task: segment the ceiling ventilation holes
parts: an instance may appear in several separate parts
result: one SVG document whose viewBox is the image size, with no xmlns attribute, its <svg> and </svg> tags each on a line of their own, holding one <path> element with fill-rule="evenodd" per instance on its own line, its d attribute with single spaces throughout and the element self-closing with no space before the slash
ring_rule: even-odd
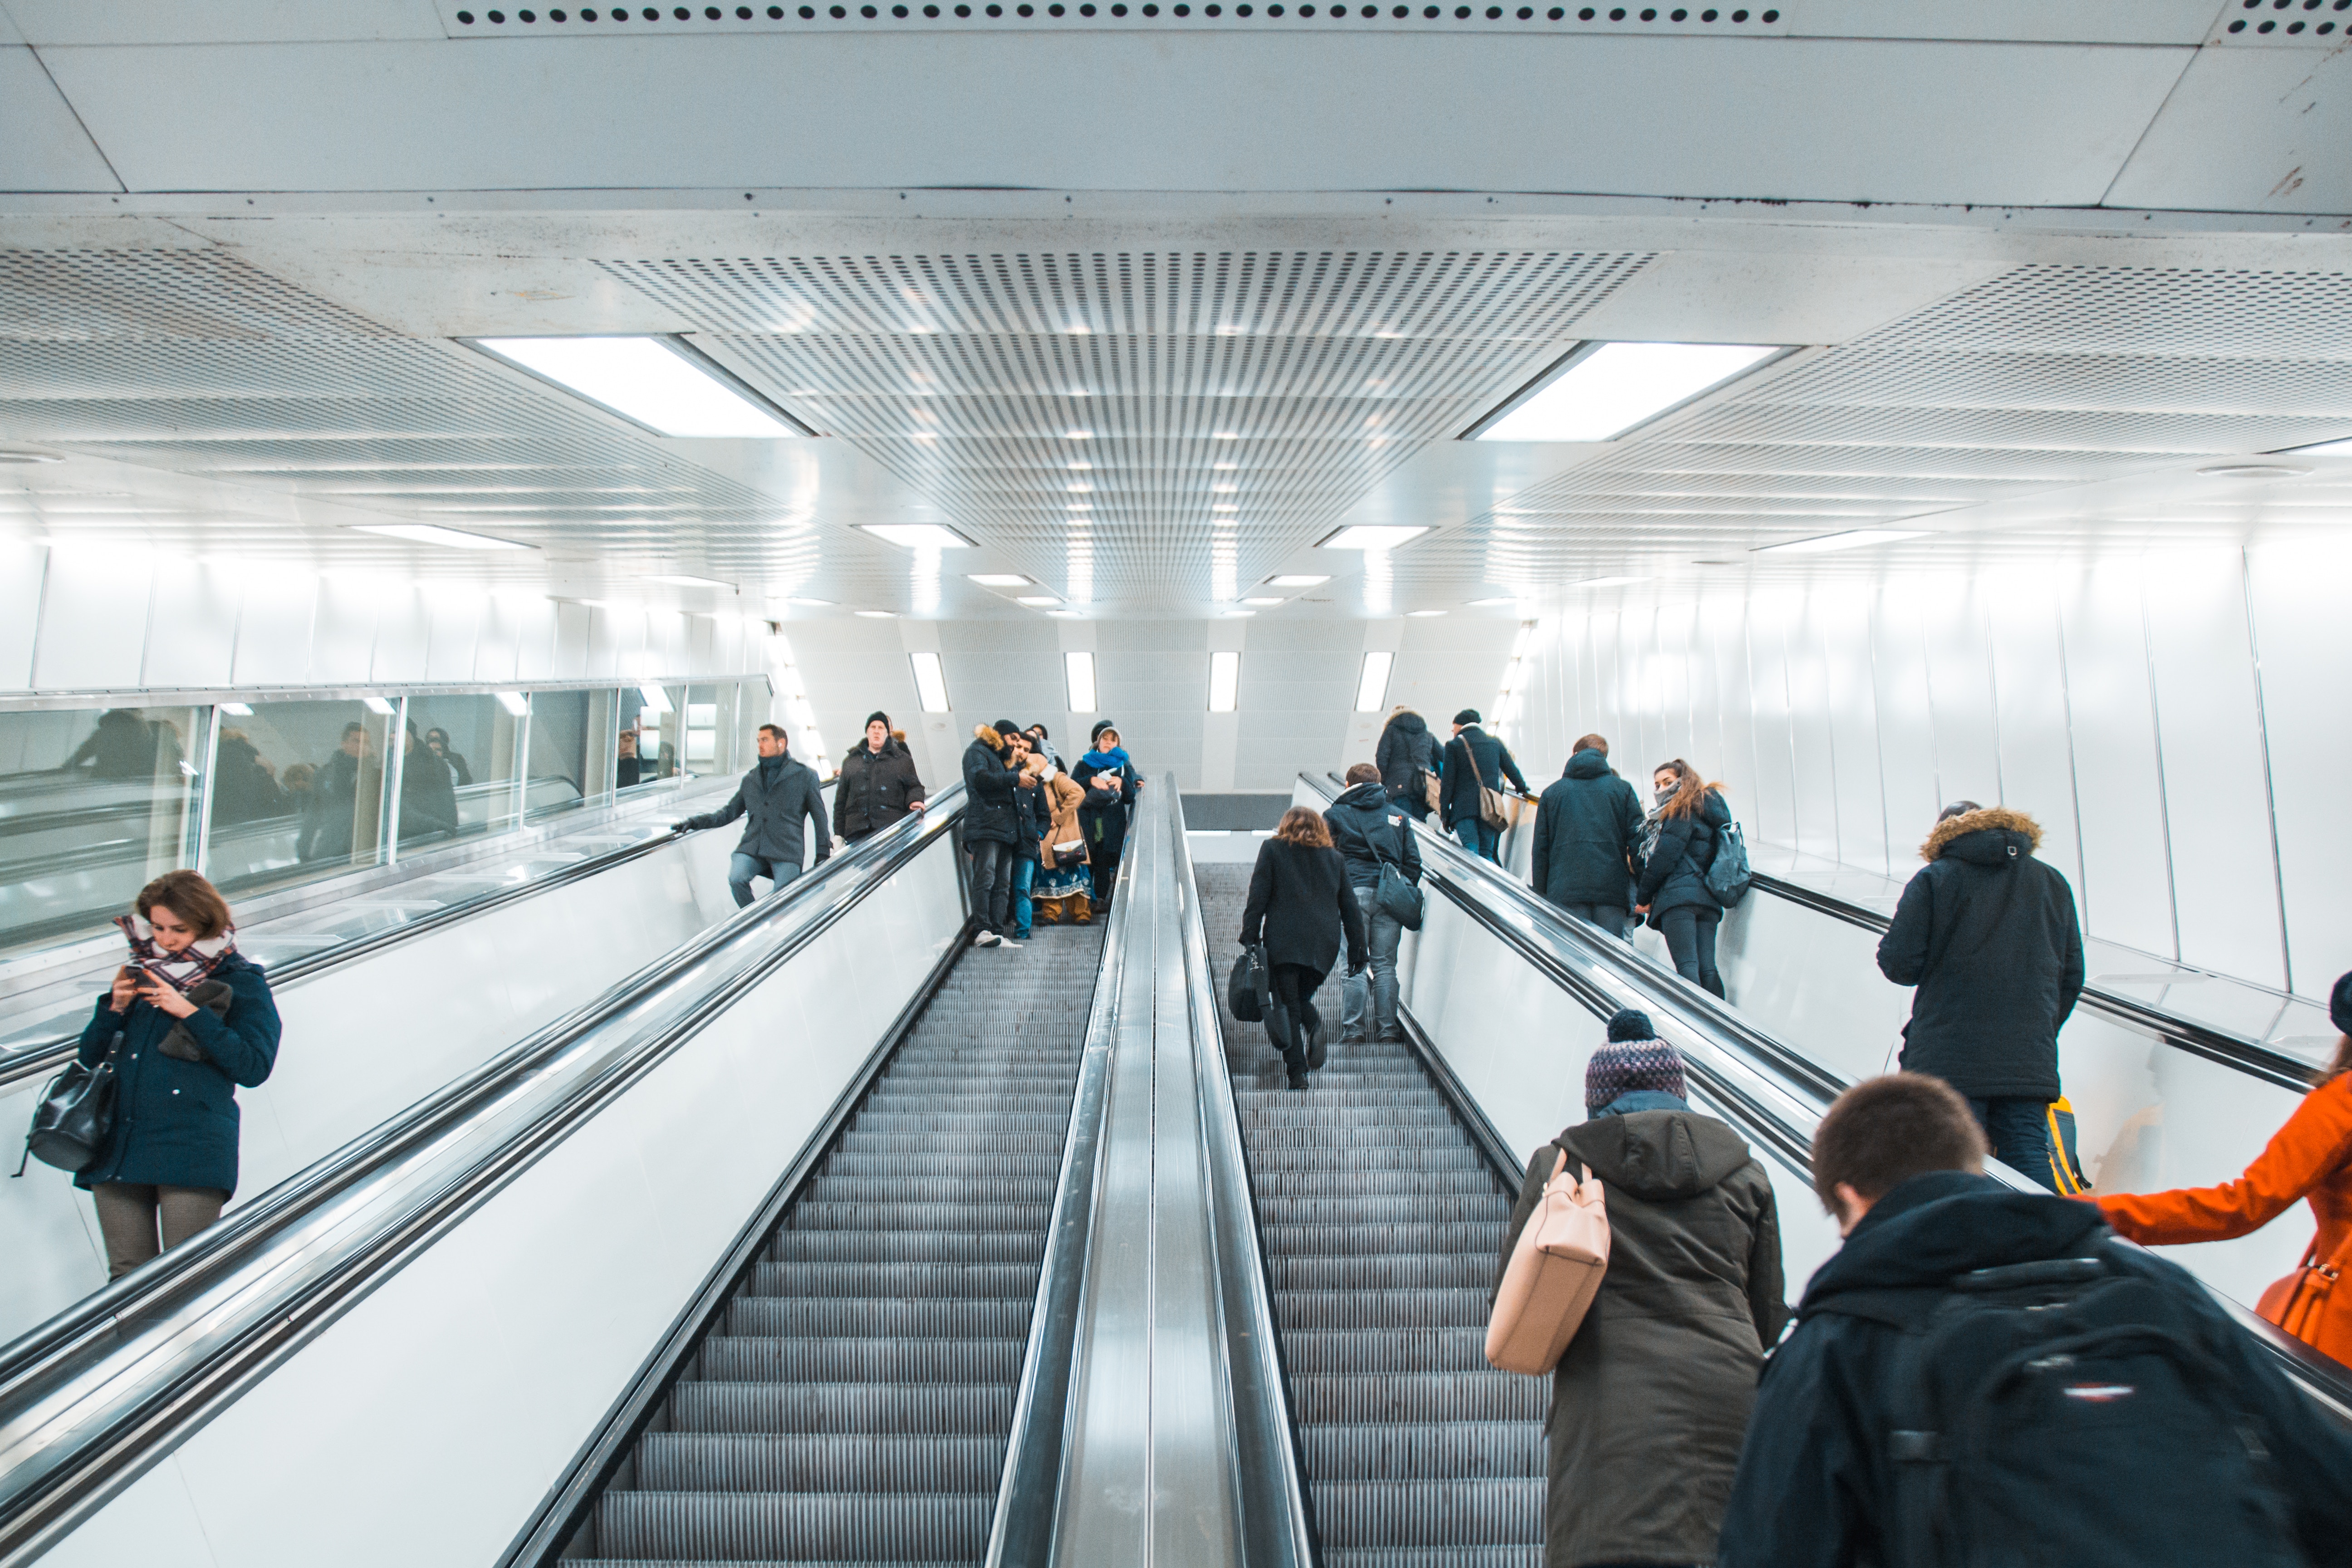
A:
<svg viewBox="0 0 2352 1568">
<path fill-rule="evenodd" d="M 1192 24 L 1370 23 L 1382 26 L 1415 24 L 1542 23 L 1606 31 L 1672 29 L 1737 34 L 1780 28 L 1783 13 L 1777 7 L 1705 5 L 1643 6 L 1301 4 L 1178 0 L 1173 4 L 1047 0 L 975 4 L 810 4 L 719 6 L 470 7 L 456 11 L 449 37 L 513 37 L 586 30 L 619 35 L 647 31 L 764 31 L 798 23 L 853 22 L 907 21 L 1158 21 Z"/>
</svg>

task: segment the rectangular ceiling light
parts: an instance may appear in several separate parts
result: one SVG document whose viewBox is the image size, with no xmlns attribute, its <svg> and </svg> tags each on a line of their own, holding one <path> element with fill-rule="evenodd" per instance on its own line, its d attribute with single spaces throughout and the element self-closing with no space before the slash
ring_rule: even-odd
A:
<svg viewBox="0 0 2352 1568">
<path fill-rule="evenodd" d="M 1297 588 L 1317 586 L 1330 581 L 1328 574 L 1281 574 L 1270 578 L 1266 581 L 1271 587 Z"/>
<path fill-rule="evenodd" d="M 1637 342 L 1584 343 L 1464 433 L 1466 438 L 1504 441 L 1595 442 L 1616 438 L 1788 351 L 1773 345 Z"/>
<path fill-rule="evenodd" d="M 1048 595 L 1020 596 L 1015 602 L 1025 606 L 1040 608 L 1053 606 L 1059 603 L 1057 598 Z"/>
<path fill-rule="evenodd" d="M 1864 547 L 1927 536 L 1924 531 L 1862 529 L 1761 547 L 1756 552 L 1816 553 Z"/>
<path fill-rule="evenodd" d="M 1208 709 L 1213 712 L 1231 712 L 1235 710 L 1240 655 L 1238 651 L 1215 651 L 1211 656 Z"/>
<path fill-rule="evenodd" d="M 1647 575 L 1618 575 L 1599 577 L 1580 581 L 1570 584 L 1574 587 L 1586 588 L 1595 588 L 1632 584 L 1651 580 Z"/>
<path fill-rule="evenodd" d="M 1244 605 L 1256 607 L 1271 607 L 1282 605 L 1286 601 L 1277 596 L 1251 596 L 1243 598 L 1240 602 Z"/>
<path fill-rule="evenodd" d="M 732 589 L 735 584 L 726 582 L 687 574 L 660 574 L 652 576 L 648 580 L 654 583 L 680 587 L 720 589 Z"/>
<path fill-rule="evenodd" d="M 2287 453 L 2302 456 L 2352 456 L 2352 437 L 2299 447 L 2281 449 L 2277 452 L 2265 455 L 2284 455 Z"/>
<path fill-rule="evenodd" d="M 1016 587 L 1031 585 L 1033 580 L 1023 574 L 969 574 L 969 580 L 977 584 L 989 587 Z"/>
<path fill-rule="evenodd" d="M 356 531 L 447 547 L 472 550 L 522 550 L 533 547 L 517 542 L 427 524 L 382 524 L 378 525 L 352 525 Z"/>
<path fill-rule="evenodd" d="M 1427 525 L 1352 525 L 1339 530 L 1319 542 L 1318 548 L 1378 552 L 1392 550 L 1429 531 Z"/>
<path fill-rule="evenodd" d="M 684 437 L 787 438 L 813 434 L 682 341 L 669 336 L 479 338 L 475 345 L 661 436 Z"/>
<path fill-rule="evenodd" d="M 940 653 L 933 651 L 916 651 L 908 655 L 921 710 L 927 713 L 943 713 L 950 710 Z"/>
<path fill-rule="evenodd" d="M 1091 651 L 1072 651 L 1065 654 L 1068 707 L 1073 713 L 1090 713 L 1097 710 L 1097 697 L 1094 656 Z"/>
<path fill-rule="evenodd" d="M 938 550 L 976 547 L 972 542 L 951 528 L 933 523 L 908 523 L 905 524 L 858 524 L 864 531 L 895 545 L 912 550 Z"/>
<path fill-rule="evenodd" d="M 1360 712 L 1378 712 L 1383 708 L 1394 654 L 1387 651 L 1374 651 L 1364 654 L 1359 687 L 1355 697 L 1354 710 Z"/>
</svg>

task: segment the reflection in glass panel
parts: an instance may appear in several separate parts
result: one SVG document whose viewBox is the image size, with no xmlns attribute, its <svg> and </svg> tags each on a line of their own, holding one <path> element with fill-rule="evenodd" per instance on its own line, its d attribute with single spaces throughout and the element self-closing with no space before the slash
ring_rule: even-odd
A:
<svg viewBox="0 0 2352 1568">
<path fill-rule="evenodd" d="M 750 765 L 740 758 L 751 755 L 749 745 L 740 741 L 742 686 L 739 682 L 718 685 L 696 685 L 688 689 L 686 712 L 686 773 L 694 777 L 725 776 Z"/>
<path fill-rule="evenodd" d="M 51 939 L 124 913 L 145 881 L 192 860 L 195 763 L 191 760 L 202 710 L 176 707 L 0 712 L 0 942 L 12 946 Z"/>
<path fill-rule="evenodd" d="M 611 731 L 614 696 L 609 689 L 541 691 L 530 694 L 526 813 L 532 816 L 573 808 L 605 794 L 609 773 L 605 765 Z"/>
<path fill-rule="evenodd" d="M 615 784 L 621 790 L 677 778 L 683 762 L 686 693 L 684 687 L 649 685 L 621 689 L 619 695 L 625 721 L 617 737 Z"/>
<path fill-rule="evenodd" d="M 404 859 L 412 850 L 451 838 L 502 830 L 514 825 L 519 804 L 515 788 L 522 722 L 491 694 L 433 695 L 409 699 L 402 781 L 400 852 Z"/>
<path fill-rule="evenodd" d="M 257 889 L 378 863 L 383 850 L 384 758 L 391 719 L 356 700 L 288 700 L 253 703 L 247 713 L 221 712 L 205 873 L 225 892 Z"/>
</svg>

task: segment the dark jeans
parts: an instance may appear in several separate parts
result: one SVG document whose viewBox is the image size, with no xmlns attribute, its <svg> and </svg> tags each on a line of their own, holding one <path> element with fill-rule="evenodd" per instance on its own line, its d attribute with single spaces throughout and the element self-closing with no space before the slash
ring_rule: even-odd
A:
<svg viewBox="0 0 2352 1568">
<path fill-rule="evenodd" d="M 1424 792 L 1416 787 L 1391 795 L 1391 800 L 1409 813 L 1416 822 L 1426 822 L 1432 813 Z"/>
<path fill-rule="evenodd" d="M 973 910 L 985 931 L 1000 935 L 1004 934 L 1017 860 L 1013 845 L 993 841 L 977 841 L 969 845 L 972 868 L 971 895 Z"/>
<path fill-rule="evenodd" d="M 1722 910 L 1686 904 L 1665 911 L 1659 917 L 1659 926 L 1679 973 L 1720 998 L 1726 994 L 1716 963 L 1716 941 Z"/>
<path fill-rule="evenodd" d="M 1609 935 L 1622 940 L 1625 940 L 1630 911 L 1624 907 L 1608 904 L 1582 904 L 1571 903 L 1563 907 L 1571 914 L 1599 927 Z"/>
<path fill-rule="evenodd" d="M 1031 892 L 1039 866 L 1038 860 L 1024 858 L 1014 861 L 1011 907 L 1016 940 L 1027 941 L 1032 934 L 1034 908 Z"/>
<path fill-rule="evenodd" d="M 1993 1156 L 2031 1180 L 2054 1192 L 2056 1188 L 2049 1142 L 2046 1101 L 2038 1099 L 2008 1097 L 1986 1099 L 1969 1098 L 1969 1107 L 1988 1136 Z"/>
<path fill-rule="evenodd" d="M 217 1189 L 106 1182 L 93 1188 L 93 1201 L 106 1248 L 110 1282 L 209 1226 L 217 1220 L 230 1194 Z"/>
<path fill-rule="evenodd" d="M 1375 889 L 1360 887 L 1352 889 L 1366 921 L 1370 961 L 1366 973 L 1349 976 L 1342 984 L 1342 1039 L 1366 1041 L 1402 1038 L 1399 1013 L 1400 986 L 1396 968 L 1403 929 L 1400 922 L 1377 908 Z"/>
<path fill-rule="evenodd" d="M 797 864 L 777 861 L 737 851 L 730 858 L 728 879 L 730 891 L 739 908 L 748 906 L 754 899 L 751 883 L 755 877 L 767 877 L 774 889 L 781 889 L 802 875 L 803 868 Z"/>
<path fill-rule="evenodd" d="M 1273 964 L 1269 978 L 1275 1009 L 1266 1021 L 1269 1036 L 1281 1051 L 1291 1077 L 1299 1078 L 1307 1072 L 1307 1042 L 1322 1021 L 1311 997 L 1326 978 L 1325 973 L 1300 964 Z M 1276 1028 L 1276 1019 L 1282 1020 L 1282 1027 Z"/>
<path fill-rule="evenodd" d="M 1108 853 L 1098 847 L 1090 847 L 1089 868 L 1091 880 L 1093 910 L 1098 914 L 1107 910 L 1110 903 L 1119 862 L 1116 848 Z"/>
<path fill-rule="evenodd" d="M 1452 831 L 1465 849 L 1490 862 L 1496 862 L 1501 829 L 1486 825 L 1480 818 L 1473 817 L 1455 822 Z"/>
</svg>

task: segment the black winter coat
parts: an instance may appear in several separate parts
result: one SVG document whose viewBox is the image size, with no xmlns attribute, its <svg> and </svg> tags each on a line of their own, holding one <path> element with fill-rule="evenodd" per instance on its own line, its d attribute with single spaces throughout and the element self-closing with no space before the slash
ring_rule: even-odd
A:
<svg viewBox="0 0 2352 1568">
<path fill-rule="evenodd" d="M 1268 965 L 1295 964 L 1326 976 L 1339 957 L 1343 936 L 1351 971 L 1362 967 L 1370 960 L 1366 924 L 1339 853 L 1332 848 L 1310 847 L 1269 837 L 1261 847 L 1252 875 L 1240 940 L 1244 946 L 1264 941 Z"/>
<path fill-rule="evenodd" d="M 1638 848 L 1643 824 L 1642 806 L 1633 785 L 1612 770 L 1603 752 L 1589 749 L 1573 754 L 1559 779 L 1542 793 L 1533 830 L 1532 886 L 1547 899 L 1559 905 L 1622 905 L 1631 886 L 1630 859 Z"/>
<path fill-rule="evenodd" d="M 1016 827 L 1015 853 L 1022 859 L 1041 860 L 1040 845 L 1051 829 L 1051 807 L 1041 784 L 1025 781 L 1025 775 L 1015 773 L 1014 814 Z"/>
<path fill-rule="evenodd" d="M 1900 1560 L 1888 1542 L 1895 1460 L 1886 1435 L 1898 1426 L 1891 1369 L 1906 1331 L 1894 1323 L 1837 1309 L 1868 1310 L 1876 1292 L 1944 1289 L 1958 1275 L 1980 1268 L 2093 1255 L 2174 1295 L 2211 1327 L 2211 1341 L 2247 1410 L 2261 1425 L 2308 1563 L 2340 1563 L 2352 1534 L 2352 1441 L 2323 1421 L 2315 1404 L 2287 1383 L 2272 1356 L 2229 1320 L 2196 1281 L 2178 1266 L 2116 1241 L 2094 1205 L 2065 1198 L 2011 1191 L 1989 1178 L 1958 1171 L 1914 1176 L 1882 1197 L 1814 1276 L 1797 1311 L 1798 1326 L 1767 1363 L 1714 1560 L 1717 1568 L 1841 1568 Z M 2176 1564 L 2201 1564 L 2227 1560 L 2226 1546 L 2183 1541 Z M 2118 1468 L 2112 1480 L 2119 1489 L 2161 1486 L 2164 1478 Z"/>
<path fill-rule="evenodd" d="M 1546 1431 L 1550 1435 L 1545 1560 L 1549 1564 L 1710 1562 L 1766 1347 L 1777 1342 L 1787 1317 L 1776 1204 L 1769 1176 L 1727 1124 L 1685 1108 L 1603 1113 L 1568 1130 L 1532 1155 L 1502 1248 L 1502 1267 L 1541 1195 L 1560 1149 L 1603 1183 L 1611 1237 L 1610 1264 L 1591 1309 L 1557 1368 Z M 1638 1097 L 1675 1106 L 1671 1096 Z"/>
<path fill-rule="evenodd" d="M 1507 745 L 1476 725 L 1466 726 L 1444 745 L 1439 818 L 1448 827 L 1465 820 L 1476 820 L 1480 817 L 1481 787 L 1500 790 L 1507 776 L 1521 795 L 1531 793 Z"/>
<path fill-rule="evenodd" d="M 2064 876 L 2032 856 L 2041 836 L 2037 824 L 2022 813 L 1996 806 L 1940 822 L 1921 849 L 1928 864 L 1907 883 L 1877 954 L 1882 973 L 1895 984 L 1917 986 L 1901 1058 L 1903 1068 L 1940 1077 L 1968 1097 L 2054 1100 L 2061 1092 L 2056 1038 L 2084 987 L 2084 956 L 2074 903 Z"/>
<path fill-rule="evenodd" d="M 927 795 L 908 748 L 892 737 L 877 755 L 861 742 L 842 763 L 835 788 L 833 824 L 845 841 L 857 841 L 908 816 Z"/>
<path fill-rule="evenodd" d="M 1391 799 L 1423 798 L 1423 774 L 1438 772 L 1438 746 L 1424 720 L 1417 713 L 1407 711 L 1394 715 L 1386 722 L 1377 743 L 1374 761 L 1381 774 L 1381 785 Z"/>
<path fill-rule="evenodd" d="M 233 1193 L 236 1185 L 240 1116 L 234 1088 L 259 1086 L 270 1076 L 280 1037 L 280 1019 L 263 970 L 240 956 L 231 956 L 212 975 L 228 984 L 234 996 L 224 1017 L 201 1005 L 181 1021 L 144 1000 L 133 1001 L 124 1015 L 110 1011 L 110 993 L 102 993 L 79 1046 L 79 1059 L 92 1067 L 104 1058 L 118 1029 L 124 1036 L 116 1058 L 117 1091 L 115 1122 L 105 1145 L 74 1182 L 86 1190 L 109 1182 L 208 1188 Z M 175 1025 L 182 1024 L 207 1059 L 193 1063 L 165 1055 L 158 1048 Z"/>
<path fill-rule="evenodd" d="M 723 807 L 685 819 L 681 826 L 692 831 L 715 827 L 749 816 L 736 851 L 782 864 L 802 865 L 804 853 L 803 817 L 814 819 L 816 863 L 822 864 L 832 852 L 832 834 L 816 773 L 786 753 L 772 782 L 758 762 L 744 776 L 736 793 Z"/>
<path fill-rule="evenodd" d="M 1079 823 L 1092 859 L 1118 859 L 1139 784 L 1132 763 L 1115 771 L 1122 780 L 1115 791 L 1095 789 L 1090 781 L 1114 772 L 1086 762 L 1083 756 L 1068 776 L 1087 792 L 1078 808 Z"/>
<path fill-rule="evenodd" d="M 1723 907 L 1706 886 L 1705 876 L 1713 860 L 1720 831 L 1732 821 L 1727 806 L 1719 793 L 1710 789 L 1705 794 L 1699 811 L 1691 816 L 1662 818 L 1656 844 L 1643 867 L 1637 887 L 1637 900 L 1649 908 L 1649 923 L 1655 928 L 1667 910 L 1694 906 L 1720 915 Z"/>
<path fill-rule="evenodd" d="M 1382 784 L 1368 783 L 1349 787 L 1323 815 L 1353 888 L 1376 888 L 1383 858 L 1416 885 L 1421 879 L 1422 864 L 1411 819 L 1387 795 Z"/>
<path fill-rule="evenodd" d="M 962 755 L 961 773 L 968 797 L 962 832 L 966 842 L 993 842 L 1017 846 L 1022 838 L 1015 797 L 1017 774 L 1006 768 L 998 752 L 977 736 Z"/>
</svg>

